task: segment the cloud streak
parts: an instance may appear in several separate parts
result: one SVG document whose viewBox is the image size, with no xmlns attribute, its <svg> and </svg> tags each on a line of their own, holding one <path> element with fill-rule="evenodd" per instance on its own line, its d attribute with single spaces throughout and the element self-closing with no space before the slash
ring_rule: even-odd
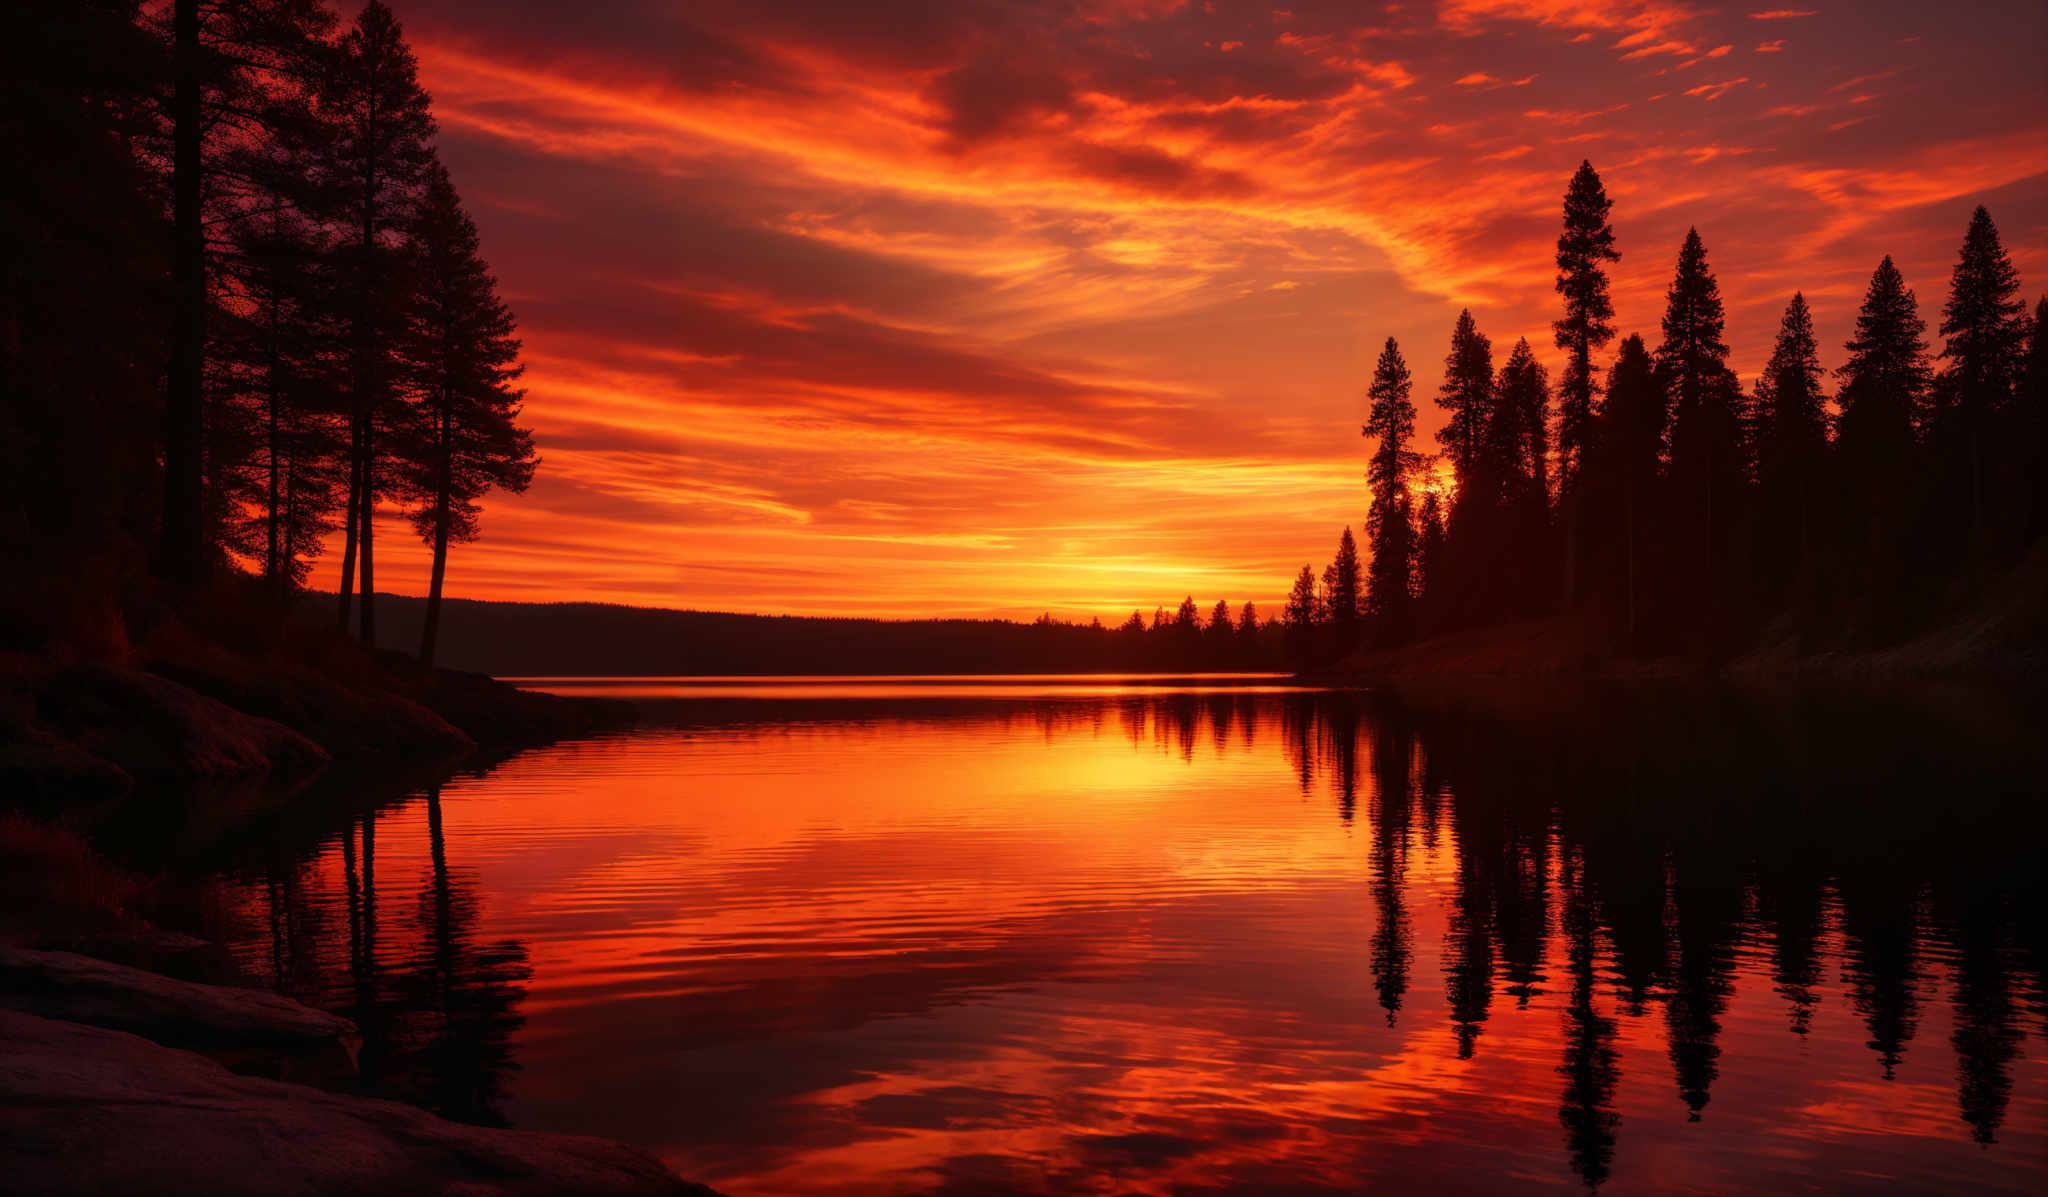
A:
<svg viewBox="0 0 2048 1197">
<path fill-rule="evenodd" d="M 1990 202 L 2031 286 L 2043 279 L 2048 186 L 2034 154 L 2048 121 L 2014 96 L 2041 94 L 2040 16 L 2014 11 L 1971 31 L 1884 3 L 1851 24 L 1651 2 L 1459 0 L 1362 12 L 1352 4 L 886 2 L 857 14 L 838 4 L 634 1 L 596 24 L 539 1 L 425 0 L 403 11 L 443 126 L 443 147 L 523 329 L 532 420 L 546 465 L 529 496 L 487 504 L 483 539 L 453 560 L 450 589 L 464 595 L 861 614 L 1125 615 L 1184 595 L 1275 604 L 1293 571 L 1363 519 L 1363 390 L 1380 341 L 1399 337 L 1427 397 L 1457 308 L 1469 304 L 1497 344 L 1523 336 L 1548 356 L 1554 231 L 1564 183 L 1582 156 L 1595 161 L 1616 200 L 1620 325 L 1650 333 L 1684 228 L 1699 224 L 1728 299 L 1737 367 L 1757 370 L 1787 292 L 1805 288 L 1827 345 L 1840 345 L 1869 266 L 1889 251 L 1931 305 L 1972 203 Z M 380 581 L 417 589 L 425 558 L 394 518 L 379 553 Z M 1736 54 L 1755 19 L 1789 35 L 1765 54 Z M 1981 86 L 1955 92 L 1932 82 L 1964 62 Z"/>
</svg>

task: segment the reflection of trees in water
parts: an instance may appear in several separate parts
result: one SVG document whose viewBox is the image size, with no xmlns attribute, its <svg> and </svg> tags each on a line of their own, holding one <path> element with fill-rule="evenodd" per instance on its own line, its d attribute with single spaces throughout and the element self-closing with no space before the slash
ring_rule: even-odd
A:
<svg viewBox="0 0 2048 1197">
<path fill-rule="evenodd" d="M 1620 1116 L 1612 1104 L 1619 1079 L 1616 1020 L 1602 1015 L 1594 1006 L 1598 926 L 1596 902 L 1579 857 L 1567 851 L 1560 861 L 1561 928 L 1570 976 L 1569 1001 L 1564 1014 L 1564 1057 L 1558 1071 L 1566 1080 L 1559 1111 L 1574 1172 L 1589 1186 L 1599 1186 L 1610 1174 Z"/>
<path fill-rule="evenodd" d="M 1669 904 L 1672 925 L 1665 1010 L 1669 1054 L 1681 1098 L 1695 1120 L 1709 1102 L 1711 1086 L 1719 1074 L 1721 1020 L 1733 991 L 1736 947 L 1739 938 L 1743 899 L 1740 881 L 1724 877 L 1695 878 L 1687 860 L 1680 858 Z"/>
<path fill-rule="evenodd" d="M 1968 891 L 1975 896 L 1941 920 L 1956 957 L 1951 977 L 1958 1112 L 1978 1142 L 1993 1142 L 2008 1107 L 2020 1044 L 2017 942 L 2041 942 L 2038 859 L 2010 851 L 1985 879 L 1986 834 L 2037 843 L 2040 827 L 2010 824 L 2039 814 L 2010 802 L 1981 818 L 1944 822 L 1922 796 L 1966 789 L 1940 773 L 1956 763 L 1909 735 L 1853 722 L 1809 728 L 1796 718 L 1774 724 L 1767 737 L 1726 710 L 1669 724 L 1619 718 L 1604 737 L 1534 734 L 1506 723 L 1409 711 L 1384 698 L 1323 694 L 1277 705 L 1289 757 L 1305 794 L 1325 772 L 1341 819 L 1352 817 L 1359 741 L 1370 738 L 1373 845 L 1367 875 L 1378 913 L 1369 966 L 1390 1024 L 1405 991 L 1408 958 L 1406 848 L 1415 830 L 1431 852 L 1438 825 L 1450 826 L 1455 857 L 1443 958 L 1447 1010 L 1461 1058 L 1474 1054 L 1498 984 L 1522 1006 L 1544 993 L 1546 945 L 1555 929 L 1568 964 L 1559 1113 L 1573 1170 L 1590 1186 L 1609 1176 L 1617 1138 L 1618 1022 L 1597 1008 L 1603 970 L 1629 1016 L 1659 1010 L 1675 1085 L 1692 1118 L 1706 1109 L 1722 1066 L 1722 1030 L 1746 936 L 1768 939 L 1770 980 L 1795 1035 L 1811 1030 L 1830 926 L 1840 926 L 1843 985 L 1883 1075 L 1893 1077 L 1917 1029 L 1931 894 Z M 2024 792 L 2025 778 L 1995 777 L 1967 786 L 1970 793 Z"/>
<path fill-rule="evenodd" d="M 1412 737 L 1398 722 L 1384 721 L 1376 726 L 1371 756 L 1373 784 L 1370 809 L 1373 839 L 1371 882 L 1377 917 L 1370 955 L 1370 966 L 1380 1004 L 1386 1012 L 1387 1025 L 1393 1026 L 1407 988 L 1412 944 L 1405 899 L 1414 749 Z"/>
<path fill-rule="evenodd" d="M 450 1118 L 474 1123 L 503 1124 L 498 1108 L 506 1078 L 515 1067 L 510 1046 L 531 972 L 524 945 L 512 940 L 482 942 L 475 933 L 481 909 L 473 876 L 451 867 L 441 815 L 440 786 L 432 785 L 423 796 L 430 864 L 410 918 L 390 923 L 384 905 L 390 891 L 379 883 L 379 832 L 389 841 L 391 808 L 372 807 L 349 815 L 338 835 L 345 931 L 322 917 L 312 889 L 315 852 L 279 850 L 265 875 L 262 899 L 267 905 L 270 980 L 275 988 L 353 1019 L 363 1037 L 358 1063 L 359 1083 L 366 1092 L 408 1100 Z"/>
<path fill-rule="evenodd" d="M 414 1030 L 408 1040 L 414 1054 L 402 1071 L 418 1088 L 410 1099 L 444 1115 L 465 1121 L 503 1124 L 498 1108 L 504 1082 L 515 1066 L 510 1053 L 510 1039 L 524 1020 L 515 1012 L 531 977 L 525 946 L 515 941 L 479 942 L 475 932 L 480 913 L 473 880 L 448 868 L 441 817 L 440 787 L 429 789 L 427 801 L 433 868 L 419 899 L 418 928 L 426 944 L 397 986 Z"/>
<path fill-rule="evenodd" d="M 1492 996 L 1494 941 L 1493 905 L 1488 899 L 1495 883 L 1492 876 L 1493 854 L 1474 844 L 1465 827 L 1459 825 L 1458 858 L 1453 905 L 1449 915 L 1444 952 L 1446 998 L 1456 1032 L 1458 1057 L 1471 1058 L 1482 1026 L 1488 1016 Z"/>
<path fill-rule="evenodd" d="M 1519 1007 L 1526 1007 L 1532 998 L 1543 993 L 1545 951 L 1549 936 L 1550 838 L 1543 830 L 1522 830 L 1503 839 L 1503 879 L 1497 905 L 1506 990 Z"/>
<path fill-rule="evenodd" d="M 1920 921 L 1919 898 L 1914 881 L 1889 867 L 1852 870 L 1840 880 L 1847 972 L 1852 1006 L 1863 1019 L 1869 1036 L 1867 1045 L 1878 1057 L 1884 1079 L 1892 1080 L 1917 1029 L 1919 1008 L 1915 989 L 1919 978 L 1916 960 Z"/>
<path fill-rule="evenodd" d="M 1791 1033 L 1810 1031 L 1838 933 L 1841 988 L 1882 1073 L 1898 1070 L 1937 975 L 1950 984 L 1958 1118 L 1980 1142 L 1995 1142 L 2011 1101 L 2026 1003 L 2042 1000 L 2037 984 L 2016 979 L 2021 947 L 2042 944 L 2038 894 L 2012 892 L 2014 869 L 1977 860 L 1994 820 L 1941 832 L 1931 805 L 1901 793 L 1959 793 L 1887 758 L 1863 765 L 1861 776 L 1838 764 L 1844 743 L 1808 744 L 1794 721 L 1764 737 L 1744 724 L 1675 727 L 1629 713 L 1552 727 L 1407 709 L 1379 695 L 1142 695 L 1006 714 L 1022 726 L 1126 739 L 1132 748 L 1188 759 L 1262 751 L 1284 758 L 1303 792 L 1350 824 L 1363 804 L 1372 839 L 1363 865 L 1375 922 L 1365 950 L 1378 1003 L 1390 1026 L 1412 1000 L 1417 891 L 1411 889 L 1410 851 L 1448 851 L 1443 990 L 1459 1056 L 1478 1054 L 1498 987 L 1520 1007 L 1558 1001 L 1557 1109 L 1568 1166 L 1591 1187 L 1610 1178 L 1619 1141 L 1620 1019 L 1654 1013 L 1678 1095 L 1695 1116 L 1708 1106 L 1727 1053 L 1751 1047 L 1723 1039 L 1741 944 L 1753 934 Z M 432 862 L 408 907 L 393 889 L 387 865 L 398 807 L 358 814 L 324 842 L 338 850 L 343 901 L 320 902 L 311 845 L 275 853 L 262 870 L 270 964 L 279 985 L 355 1017 L 365 1030 L 364 1075 L 372 1087 L 469 1121 L 497 1121 L 530 968 L 522 944 L 481 940 L 479 887 L 444 832 L 438 787 L 419 797 Z M 1860 750 L 1882 736 L 1868 730 L 1844 742 Z"/>
<path fill-rule="evenodd" d="M 1953 1000 L 1954 1027 L 1951 1040 L 1956 1055 L 1960 1112 L 1977 1143 L 1994 1143 L 2011 1097 L 2011 1068 L 2023 1037 L 2018 1024 L 2008 976 L 2017 969 L 2005 942 L 2003 910 L 1993 898 L 1979 895 L 1951 917 L 1957 958 Z"/>
<path fill-rule="evenodd" d="M 1803 1038 L 1810 1032 L 1816 1001 L 1816 987 L 1821 983 L 1821 946 L 1827 903 L 1824 877 L 1807 862 L 1792 863 L 1760 874 L 1757 886 L 1758 920 L 1771 934 L 1774 990 L 1788 1005 L 1790 1030 Z"/>
</svg>

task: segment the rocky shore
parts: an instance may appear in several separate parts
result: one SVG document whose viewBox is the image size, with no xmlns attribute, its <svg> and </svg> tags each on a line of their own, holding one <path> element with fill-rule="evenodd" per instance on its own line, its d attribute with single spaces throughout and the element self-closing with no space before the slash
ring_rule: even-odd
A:
<svg viewBox="0 0 2048 1197">
<path fill-rule="evenodd" d="M 333 790 L 376 792 L 416 774 L 630 722 L 630 706 L 525 692 L 483 676 L 422 667 L 401 654 L 368 650 L 326 628 L 291 623 L 233 586 L 175 600 L 158 592 L 81 591 L 77 603 L 43 602 L 5 612 L 14 650 L 0 649 L 0 1179 L 0 1189 L 41 1194 L 354 1192 L 709 1194 L 638 1151 L 596 1139 L 461 1125 L 404 1104 L 355 1096 L 357 1029 L 345 1020 L 269 992 L 239 986 L 227 953 L 188 931 L 176 886 L 109 866 L 74 829 L 107 808 L 180 808 L 191 813 L 166 850 L 173 859 L 267 811 L 333 799 Z"/>
<path fill-rule="evenodd" d="M 0 1168 L 11 1191 L 53 1195 L 172 1193 L 209 1194 L 345 1193 L 588 1194 L 708 1196 L 714 1191 L 680 1180 L 653 1158 L 620 1145 L 586 1137 L 461 1126 L 400 1103 L 354 1097 L 237 1072 L 197 1051 L 175 1048 L 130 1031 L 0 1007 Z M 223 1030 L 289 1039 L 347 1031 L 322 1025 L 327 1016 L 256 994 L 197 997 L 186 991 L 174 1001 L 183 1014 L 160 1011 L 149 1022 L 157 1035 Z M 116 1002 L 87 1008 L 126 1020 L 133 1007 Z M 45 968 L 90 967 L 45 961 Z"/>
</svg>

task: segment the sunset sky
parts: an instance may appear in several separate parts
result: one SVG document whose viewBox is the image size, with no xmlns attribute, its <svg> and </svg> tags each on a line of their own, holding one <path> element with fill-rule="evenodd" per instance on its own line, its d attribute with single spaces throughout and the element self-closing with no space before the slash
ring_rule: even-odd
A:
<svg viewBox="0 0 2048 1197">
<path fill-rule="evenodd" d="M 1752 380 L 1793 289 L 1807 293 L 1831 370 L 1872 266 L 1893 253 L 1933 327 L 1971 207 L 1988 205 L 2033 297 L 2048 283 L 2048 5 L 1820 1 L 1802 9 L 1581 0 L 1246 4 L 1192 0 L 591 0 L 396 0 L 442 127 L 440 144 L 524 335 L 530 422 L 544 462 L 527 496 L 487 500 L 483 540 L 452 556 L 449 592 L 469 598 L 598 600 L 718 610 L 876 615 L 1122 616 L 1179 600 L 1254 599 L 1271 615 L 1300 564 L 1327 561 L 1341 527 L 1363 523 L 1364 391 L 1381 341 L 1397 336 L 1414 371 L 1425 445 L 1452 319 L 1468 304 L 1501 357 L 1520 335 L 1555 369 L 1553 247 L 1565 181 L 1588 157 L 1615 200 L 1617 325 L 1651 339 L 1681 237 L 1697 224 L 1728 303 L 1732 366 Z M 395 513 L 379 528 L 379 588 L 424 593 L 424 553 Z M 313 576 L 331 588 L 336 553 Z"/>
</svg>

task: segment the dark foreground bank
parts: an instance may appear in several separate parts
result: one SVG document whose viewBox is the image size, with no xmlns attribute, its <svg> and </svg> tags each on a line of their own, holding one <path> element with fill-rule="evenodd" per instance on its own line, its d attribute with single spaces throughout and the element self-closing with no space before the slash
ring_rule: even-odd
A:
<svg viewBox="0 0 2048 1197">
<path fill-rule="evenodd" d="M 199 890 L 108 864 L 74 827 L 154 838 L 164 860 L 201 852 L 255 820 L 291 818 L 401 788 L 424 769 L 433 773 L 631 721 L 626 705 L 529 693 L 480 675 L 420 667 L 401 655 L 366 649 L 329 630 L 295 624 L 232 582 L 183 596 L 148 586 L 125 590 L 48 580 L 8 594 L 6 650 L 0 650 L 0 1172 L 21 1192 L 415 1192 L 704 1194 L 643 1153 L 598 1139 L 461 1125 L 407 1105 L 356 1095 L 357 1030 L 350 1022 L 248 985 L 212 937 L 219 916 Z"/>
</svg>

